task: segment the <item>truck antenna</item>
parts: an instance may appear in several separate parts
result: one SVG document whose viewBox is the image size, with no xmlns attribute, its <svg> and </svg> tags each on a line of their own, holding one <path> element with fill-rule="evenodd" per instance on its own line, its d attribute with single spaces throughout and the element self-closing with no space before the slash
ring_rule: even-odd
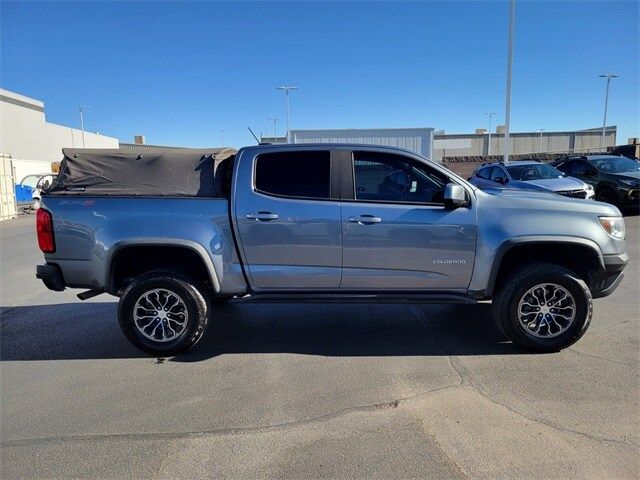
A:
<svg viewBox="0 0 640 480">
<path fill-rule="evenodd" d="M 249 126 L 247 127 L 250 132 L 258 144 L 259 145 L 260 145 L 260 141 L 254 133 L 252 129 Z"/>
</svg>

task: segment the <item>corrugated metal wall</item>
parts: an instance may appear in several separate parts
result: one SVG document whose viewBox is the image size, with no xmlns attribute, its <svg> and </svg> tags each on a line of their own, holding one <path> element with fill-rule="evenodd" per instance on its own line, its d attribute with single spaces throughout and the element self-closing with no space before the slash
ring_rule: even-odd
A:
<svg viewBox="0 0 640 480">
<path fill-rule="evenodd" d="M 399 147 L 412 151 L 429 159 L 432 159 L 433 128 L 406 128 L 401 129 L 349 129 L 291 130 L 291 143 L 341 143 L 378 145 Z"/>
</svg>

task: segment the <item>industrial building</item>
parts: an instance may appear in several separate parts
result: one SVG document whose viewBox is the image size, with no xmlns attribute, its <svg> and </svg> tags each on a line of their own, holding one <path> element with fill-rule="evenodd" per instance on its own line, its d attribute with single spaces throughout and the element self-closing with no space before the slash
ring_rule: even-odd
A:
<svg viewBox="0 0 640 480">
<path fill-rule="evenodd" d="M 602 128 L 592 128 L 587 130 L 565 131 L 510 132 L 509 138 L 510 144 L 510 154 L 515 155 L 535 153 L 595 151 L 601 147 Z M 443 158 L 462 157 L 472 157 L 494 155 L 502 155 L 504 151 L 504 142 L 505 126 L 498 126 L 491 135 L 489 149 L 489 132 L 484 129 L 477 129 L 475 133 L 465 134 L 449 134 L 442 131 L 436 132 L 434 136 L 434 160 L 442 162 Z M 616 145 L 617 126 L 607 126 L 605 132 L 604 148 Z"/>
<path fill-rule="evenodd" d="M 354 143 L 395 146 L 404 148 L 438 162 L 448 159 L 460 157 L 474 157 L 503 154 L 505 126 L 498 126 L 491 136 L 486 129 L 477 129 L 475 133 L 453 134 L 437 131 L 432 128 L 346 129 L 292 130 L 288 139 L 292 143 Z M 516 155 L 545 152 L 561 153 L 595 151 L 599 150 L 602 134 L 602 128 L 571 131 L 546 131 L 510 133 L 510 154 Z M 605 132 L 604 148 L 616 145 L 617 126 L 607 126 Z M 287 143 L 287 137 L 261 137 L 263 143 Z"/>
<path fill-rule="evenodd" d="M 377 145 L 392 146 L 406 149 L 431 159 L 434 129 L 427 127 L 417 128 L 390 128 L 368 129 L 328 129 L 306 130 L 292 130 L 288 137 L 261 137 L 261 143 L 279 144 L 289 143 L 337 143 Z"/>
<path fill-rule="evenodd" d="M 28 175 L 52 172 L 52 162 L 60 161 L 62 157 L 61 150 L 67 147 L 108 148 L 119 148 L 119 139 L 47 122 L 45 115 L 45 102 L 2 89 L 0 89 L 0 155 L 2 162 L 0 185 L 1 217 L 8 218 L 15 215 L 15 201 L 12 197 L 14 193 L 12 185 Z"/>
</svg>

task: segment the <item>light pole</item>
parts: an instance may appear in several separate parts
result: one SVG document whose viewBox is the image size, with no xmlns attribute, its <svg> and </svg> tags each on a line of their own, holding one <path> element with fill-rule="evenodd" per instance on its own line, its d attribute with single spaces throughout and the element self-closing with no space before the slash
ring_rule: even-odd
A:
<svg viewBox="0 0 640 480">
<path fill-rule="evenodd" d="M 505 163 L 509 161 L 509 143 L 510 121 L 511 99 L 512 70 L 513 58 L 514 29 L 515 27 L 515 0 L 511 0 L 510 5 L 510 15 L 508 47 L 507 69 L 506 90 L 505 113 L 505 125 L 504 148 L 504 153 L 503 158 Z"/>
<path fill-rule="evenodd" d="M 545 129 L 540 129 L 540 152 L 543 152 L 543 133 Z"/>
<path fill-rule="evenodd" d="M 609 87 L 612 78 L 617 78 L 619 76 L 611 73 L 599 75 L 600 78 L 607 78 L 605 94 L 604 113 L 602 132 L 602 135 L 600 145 L 602 147 L 604 147 L 606 130 L 606 124 L 608 101 Z"/>
<path fill-rule="evenodd" d="M 489 117 L 488 137 L 488 141 L 487 156 L 491 156 L 491 139 L 492 129 L 492 117 L 496 115 L 496 113 L 494 112 L 487 112 L 483 114 Z"/>
<path fill-rule="evenodd" d="M 286 140 L 288 144 L 289 133 L 290 129 L 290 115 L 289 92 L 291 90 L 295 90 L 299 87 L 296 86 L 286 85 L 284 86 L 277 87 L 278 90 L 283 90 L 285 93 L 286 120 Z"/>
<path fill-rule="evenodd" d="M 269 117 L 269 121 L 270 119 L 273 123 L 273 132 L 274 144 L 276 143 L 277 131 L 277 121 L 281 119 L 280 118 L 276 116 L 272 117 Z"/>
<path fill-rule="evenodd" d="M 85 138 L 83 113 L 84 109 L 89 108 L 91 107 L 87 105 L 80 105 L 79 108 L 80 119 L 81 125 L 81 132 L 82 138 L 83 148 L 85 148 Z"/>
</svg>

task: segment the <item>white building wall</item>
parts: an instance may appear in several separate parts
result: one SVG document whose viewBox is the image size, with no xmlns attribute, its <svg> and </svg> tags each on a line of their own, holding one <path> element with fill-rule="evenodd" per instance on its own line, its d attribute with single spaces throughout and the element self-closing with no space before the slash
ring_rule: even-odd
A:
<svg viewBox="0 0 640 480">
<path fill-rule="evenodd" d="M 17 182 L 29 174 L 47 173 L 51 171 L 51 163 L 62 160 L 62 148 L 74 147 L 79 148 L 83 147 L 81 130 L 46 122 L 44 102 L 20 95 L 0 88 L 0 154 L 8 156 L 12 159 L 15 177 Z M 119 143 L 118 139 L 85 131 L 85 147 L 90 148 L 118 148 Z"/>
</svg>

